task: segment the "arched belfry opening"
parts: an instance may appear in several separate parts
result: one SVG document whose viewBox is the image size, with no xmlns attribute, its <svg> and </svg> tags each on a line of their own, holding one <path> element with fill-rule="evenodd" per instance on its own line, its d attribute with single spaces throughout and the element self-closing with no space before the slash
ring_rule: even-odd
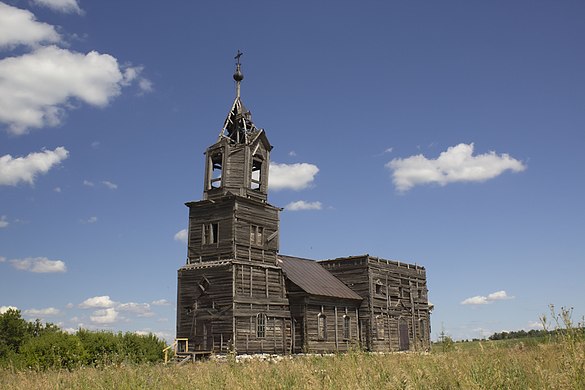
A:
<svg viewBox="0 0 585 390">
<path fill-rule="evenodd" d="M 209 147 L 207 151 L 204 198 L 213 199 L 229 194 L 233 194 L 266 202 L 268 185 L 268 169 L 272 147 L 269 142 L 263 129 L 256 127 L 252 120 L 251 112 L 243 104 L 241 96 L 241 83 L 244 78 L 241 67 L 240 58 L 242 54 L 239 50 L 236 56 L 236 69 L 233 76 L 236 86 L 236 95 L 219 135 L 217 142 Z"/>
</svg>

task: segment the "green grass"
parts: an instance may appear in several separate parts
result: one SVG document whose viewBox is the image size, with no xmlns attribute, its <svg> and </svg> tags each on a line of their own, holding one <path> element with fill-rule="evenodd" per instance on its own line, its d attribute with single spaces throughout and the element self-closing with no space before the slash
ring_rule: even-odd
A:
<svg viewBox="0 0 585 390">
<path fill-rule="evenodd" d="M 81 388 L 104 389 L 160 389 L 165 388 L 190 389 L 379 389 L 585 389 L 585 342 L 580 338 L 563 338 L 556 340 L 510 340 L 455 343 L 452 349 L 444 352 L 435 346 L 433 353 L 414 353 L 372 354 L 357 352 L 332 356 L 304 356 L 284 359 L 278 362 L 258 361 L 237 362 L 233 359 L 199 362 L 180 367 L 159 365 L 123 365 L 100 368 L 83 368 L 70 371 L 54 371 L 38 372 L 34 371 L 0 370 L 0 388 L 27 389 L 76 389 Z"/>
</svg>

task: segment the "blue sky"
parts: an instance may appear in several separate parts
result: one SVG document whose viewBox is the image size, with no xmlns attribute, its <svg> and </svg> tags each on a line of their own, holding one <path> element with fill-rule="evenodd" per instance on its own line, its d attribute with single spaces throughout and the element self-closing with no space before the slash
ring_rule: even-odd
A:
<svg viewBox="0 0 585 390">
<path fill-rule="evenodd" d="M 281 208 L 281 253 L 317 259 L 364 254 L 425 265 L 433 304 L 432 335 L 435 339 L 442 328 L 456 339 L 481 337 L 497 331 L 538 328 L 538 319 L 550 305 L 573 307 L 575 320 L 584 315 L 585 231 L 585 156 L 582 151 L 585 119 L 585 4 L 581 1 L 463 1 L 269 2 L 178 2 L 52 0 L 0 1 L 0 310 L 17 306 L 28 319 L 41 318 L 69 329 L 86 328 L 153 332 L 172 340 L 175 327 L 176 271 L 185 262 L 186 248 L 180 233 L 187 223 L 186 201 L 201 199 L 203 187 L 203 151 L 215 141 L 234 97 L 233 57 L 238 49 L 244 51 L 242 96 L 257 126 L 265 129 L 273 146 L 269 202 Z"/>
</svg>

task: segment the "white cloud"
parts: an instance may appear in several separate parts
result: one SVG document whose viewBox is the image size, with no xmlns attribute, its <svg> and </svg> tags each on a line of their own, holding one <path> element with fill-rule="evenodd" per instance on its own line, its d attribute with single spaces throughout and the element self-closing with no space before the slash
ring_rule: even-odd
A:
<svg viewBox="0 0 585 390">
<path fill-rule="evenodd" d="M 152 300 L 151 304 L 157 306 L 165 306 L 170 305 L 170 302 L 166 299 L 161 299 L 153 301 Z"/>
<path fill-rule="evenodd" d="M 102 324 L 110 324 L 116 322 L 119 313 L 113 308 L 106 308 L 108 309 L 103 309 L 95 311 L 91 317 L 90 315 L 90 320 L 95 323 Z"/>
<path fill-rule="evenodd" d="M 519 161 L 506 154 L 498 155 L 492 151 L 484 154 L 473 156 L 474 144 L 462 144 L 447 148 L 447 151 L 441 153 L 437 159 L 428 159 L 421 154 L 402 159 L 398 158 L 391 160 L 385 167 L 393 171 L 393 181 L 398 191 L 405 192 L 417 185 L 432 183 L 436 183 L 442 186 L 455 182 L 482 182 L 496 177 L 508 170 L 519 172 L 525 170 L 526 166 Z"/>
<path fill-rule="evenodd" d="M 87 180 L 84 180 L 83 183 L 83 185 L 90 187 L 94 187 L 95 185 L 96 184 L 92 182 Z"/>
<path fill-rule="evenodd" d="M 41 309 L 28 309 L 24 311 L 24 315 L 31 317 L 55 316 L 60 314 L 60 312 L 58 309 L 51 307 L 47 308 Z"/>
<path fill-rule="evenodd" d="M 131 302 L 127 303 L 123 303 L 117 306 L 117 310 L 122 311 L 130 312 L 135 314 L 140 317 L 150 317 L 154 315 L 150 308 L 150 305 L 147 303 L 138 303 Z"/>
<path fill-rule="evenodd" d="M 94 296 L 96 297 L 89 298 L 84 301 L 80 304 L 79 305 L 80 308 L 110 308 L 116 305 L 116 302 L 112 301 L 109 296 Z"/>
<path fill-rule="evenodd" d="M 392 153 L 393 151 L 393 147 L 388 147 L 390 148 L 386 148 L 384 151 L 384 153 Z"/>
<path fill-rule="evenodd" d="M 2 256 L 0 256 L 0 263 L 7 261 L 6 260 L 6 258 Z"/>
<path fill-rule="evenodd" d="M 512 299 L 513 297 L 508 296 L 506 292 L 507 291 L 502 290 L 490 294 L 486 297 L 489 301 L 502 300 Z"/>
<path fill-rule="evenodd" d="M 461 304 L 466 305 L 479 305 L 488 304 L 489 302 L 485 296 L 476 296 L 468 298 L 461 302 Z"/>
<path fill-rule="evenodd" d="M 7 217 L 5 215 L 1 215 L 3 216 L 0 216 L 0 228 L 4 228 L 8 226 L 9 224 L 8 220 L 7 222 Z"/>
<path fill-rule="evenodd" d="M 183 229 L 179 231 L 174 235 L 174 240 L 186 243 L 188 238 L 188 234 L 187 229 Z"/>
<path fill-rule="evenodd" d="M 70 309 L 74 307 L 74 304 L 72 303 L 68 303 L 66 306 L 67 309 Z"/>
<path fill-rule="evenodd" d="M 296 152 L 293 150 L 292 150 L 287 154 L 292 157 L 297 156 Z"/>
<path fill-rule="evenodd" d="M 5 313 L 9 310 L 11 309 L 14 310 L 18 310 L 18 308 L 14 306 L 0 306 L 0 314 L 4 314 Z"/>
<path fill-rule="evenodd" d="M 44 150 L 41 152 L 31 153 L 24 157 L 20 157 L 14 158 L 8 154 L 0 157 L 0 185 L 10 185 L 14 186 L 21 182 L 26 182 L 32 185 L 37 175 L 46 173 L 54 166 L 59 164 L 68 157 L 69 153 L 64 147 L 58 147 L 54 150 Z"/>
<path fill-rule="evenodd" d="M 17 45 L 35 46 L 40 43 L 45 42 L 50 43 L 59 42 L 61 38 L 53 26 L 36 21 L 34 14 L 27 10 L 17 8 L 0 2 L 0 48 L 10 48 Z"/>
<path fill-rule="evenodd" d="M 105 180 L 106 181 L 102 181 L 101 183 L 108 188 L 113 190 L 118 188 L 118 185 L 109 181 Z"/>
<path fill-rule="evenodd" d="M 493 303 L 494 301 L 503 300 L 513 299 L 513 296 L 508 296 L 506 291 L 502 290 L 489 294 L 486 296 L 474 296 L 466 299 L 461 302 L 462 305 L 483 305 Z"/>
<path fill-rule="evenodd" d="M 66 266 L 64 262 L 60 260 L 50 260 L 45 257 L 35 257 L 37 258 L 14 259 L 10 260 L 10 262 L 14 268 L 25 271 L 36 273 L 47 273 L 66 272 L 67 270 Z"/>
<path fill-rule="evenodd" d="M 293 202 L 292 202 L 285 206 L 285 209 L 289 211 L 310 210 L 321 210 L 322 206 L 321 202 L 317 201 L 313 202 L 308 202 L 301 200 Z"/>
<path fill-rule="evenodd" d="M 271 163 L 269 169 L 269 188 L 273 190 L 287 189 L 300 190 L 304 189 L 310 186 L 315 179 L 315 175 L 319 172 L 319 168 L 315 165 L 307 163 L 281 164 L 277 163 Z"/>
<path fill-rule="evenodd" d="M 32 0 L 35 4 L 49 8 L 55 11 L 66 13 L 74 13 L 81 14 L 82 12 L 77 1 L 78 0 Z"/>
<path fill-rule="evenodd" d="M 53 190 L 54 192 L 61 193 L 62 191 L 61 187 L 55 187 Z"/>
<path fill-rule="evenodd" d="M 93 216 L 85 220 L 80 220 L 81 223 L 88 224 L 92 224 L 97 222 L 98 220 L 99 219 L 95 216 Z"/>
<path fill-rule="evenodd" d="M 529 329 L 533 329 L 540 330 L 544 329 L 544 325 L 542 322 L 538 321 L 529 321 L 528 326 Z"/>
<path fill-rule="evenodd" d="M 94 106 L 103 107 L 121 93 L 121 88 L 130 82 L 125 75 L 131 68 L 135 73 L 137 68 L 126 67 L 126 69 L 121 68 L 113 56 L 92 51 L 86 54 L 74 52 L 54 46 L 46 46 L 18 57 L 11 57 L 0 60 L 0 122 L 8 123 L 8 131 L 16 135 L 25 134 L 29 129 L 59 125 L 66 109 L 73 108 L 72 101 L 80 101 Z"/>
<path fill-rule="evenodd" d="M 152 92 L 154 88 L 153 87 L 153 83 L 149 80 L 145 78 L 140 78 L 138 82 L 138 85 L 142 93 L 145 93 Z"/>
</svg>

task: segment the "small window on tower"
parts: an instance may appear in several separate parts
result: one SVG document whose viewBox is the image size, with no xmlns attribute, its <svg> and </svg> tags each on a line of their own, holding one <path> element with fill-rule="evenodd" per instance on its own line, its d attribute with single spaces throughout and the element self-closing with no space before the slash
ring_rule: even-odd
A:
<svg viewBox="0 0 585 390">
<path fill-rule="evenodd" d="M 250 227 L 250 243 L 256 245 L 260 245 L 260 246 L 264 244 L 264 231 L 263 227 L 252 225 Z"/>
<path fill-rule="evenodd" d="M 222 183 L 222 170 L 223 162 L 222 153 L 216 153 L 210 156 L 210 177 L 209 188 L 217 188 L 221 187 Z"/>
<path fill-rule="evenodd" d="M 262 159 L 258 157 L 253 157 L 252 167 L 250 187 L 250 188 L 254 190 L 260 190 L 261 186 L 262 171 L 263 161 Z"/>
<path fill-rule="evenodd" d="M 202 243 L 205 244 L 213 244 L 218 243 L 218 223 L 206 223 L 208 224 L 203 224 L 203 234 Z"/>
<path fill-rule="evenodd" d="M 256 317 L 256 333 L 258 338 L 264 338 L 266 335 L 267 315 L 263 313 L 259 313 Z"/>
</svg>

